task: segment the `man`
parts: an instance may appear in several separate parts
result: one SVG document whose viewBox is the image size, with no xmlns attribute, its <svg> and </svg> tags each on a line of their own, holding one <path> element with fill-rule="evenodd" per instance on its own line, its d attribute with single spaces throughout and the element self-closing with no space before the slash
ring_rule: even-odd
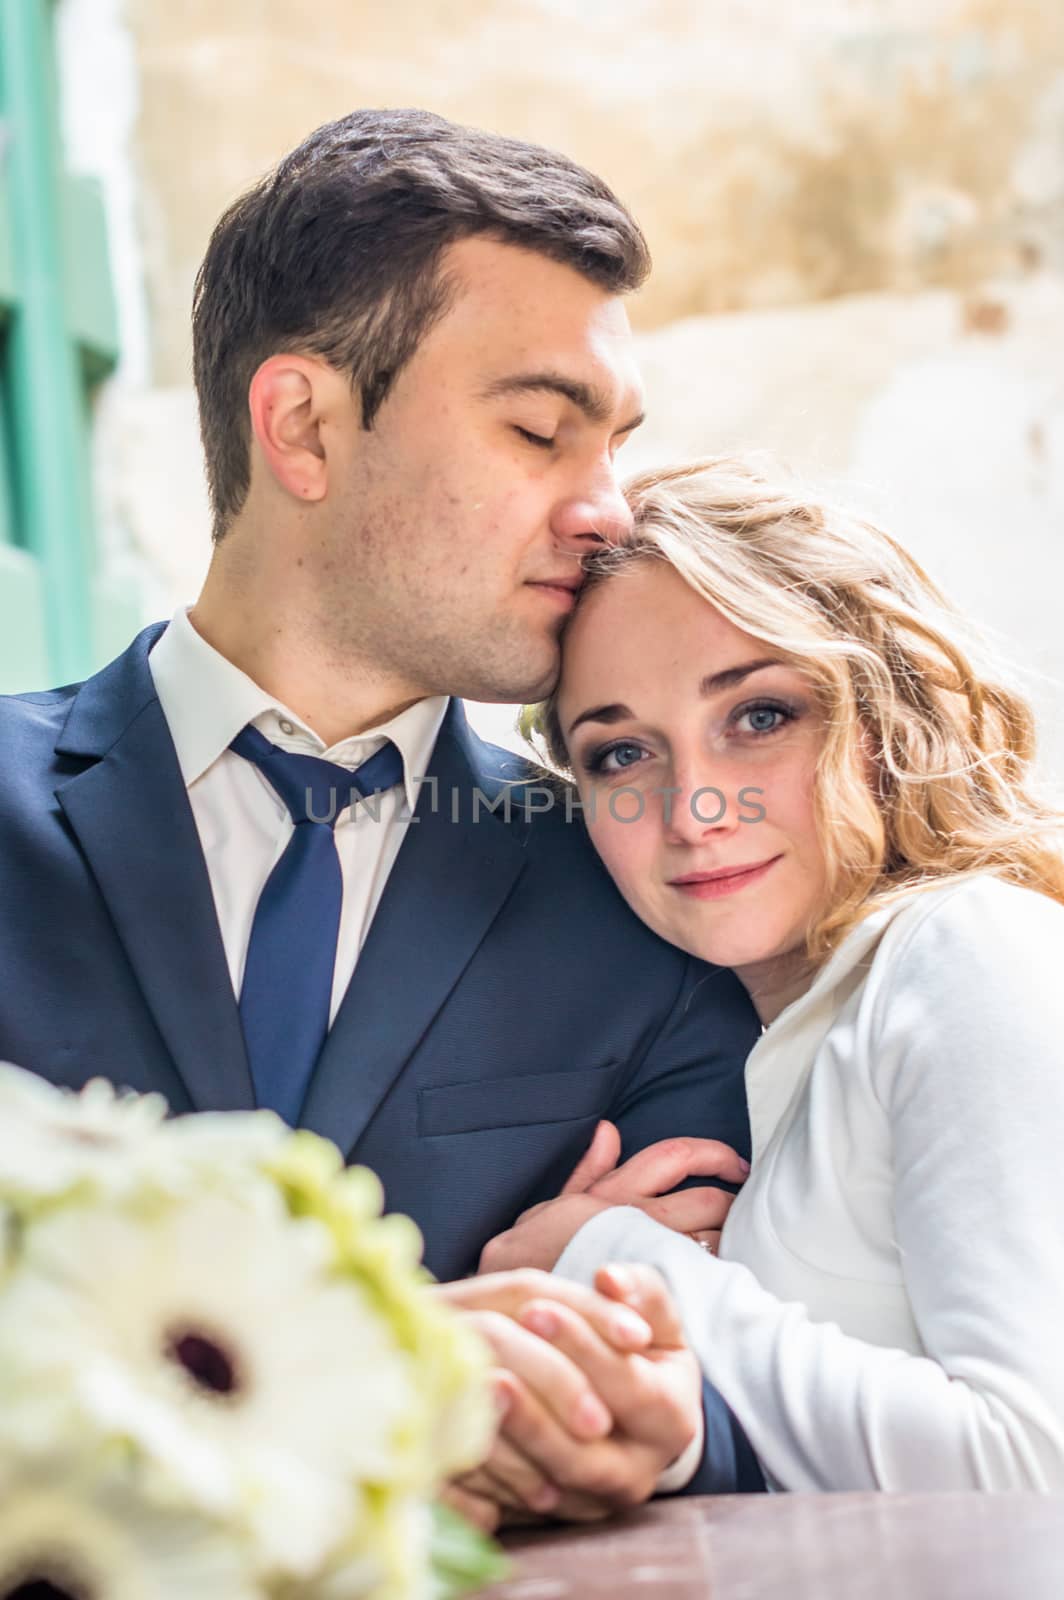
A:
<svg viewBox="0 0 1064 1600">
<path fill-rule="evenodd" d="M 317 131 L 219 220 L 196 283 L 193 358 L 216 540 L 210 571 L 195 608 L 141 634 L 118 660 L 83 685 L 10 699 L 0 705 L 0 958 L 0 1054 L 70 1086 L 97 1074 L 165 1094 L 175 1112 L 269 1105 L 379 1172 L 390 1204 L 423 1227 L 428 1265 L 445 1279 L 471 1272 L 485 1243 L 526 1206 L 556 1193 L 601 1118 L 610 1118 L 629 1153 L 674 1134 L 710 1135 L 742 1151 L 748 1138 L 741 1068 L 756 1026 L 738 983 L 669 949 L 630 916 L 595 859 L 578 818 L 535 784 L 530 768 L 472 735 L 458 697 L 504 701 L 539 697 L 552 685 L 585 551 L 629 527 L 613 458 L 640 419 L 642 399 L 623 300 L 649 267 L 640 230 L 602 182 L 561 156 L 414 112 L 359 112 Z M 547 1412 L 568 1428 L 579 1493 L 580 1429 L 569 1413 L 587 1388 L 589 1357 L 555 1350 L 551 1369 L 508 1292 L 480 1284 L 451 1292 L 482 1318 L 503 1294 L 510 1404 L 501 1443 L 534 1464 Z M 661 1383 L 650 1443 L 639 1433 L 657 1380 L 647 1362 L 638 1386 L 614 1383 L 614 1406 L 584 1407 L 618 1447 L 598 1508 L 641 1494 L 692 1435 L 691 1402 Z M 718 1227 L 728 1199 L 708 1188 L 691 1197 L 691 1227 Z M 638 1168 L 620 1181 L 622 1195 L 653 1207 L 659 1173 Z M 734 1470 L 729 1421 L 710 1417 L 710 1461 Z M 587 1188 L 615 1165 L 617 1148 L 601 1148 L 577 1181 Z M 647 1309 L 654 1339 L 674 1337 L 667 1307 Z"/>
</svg>

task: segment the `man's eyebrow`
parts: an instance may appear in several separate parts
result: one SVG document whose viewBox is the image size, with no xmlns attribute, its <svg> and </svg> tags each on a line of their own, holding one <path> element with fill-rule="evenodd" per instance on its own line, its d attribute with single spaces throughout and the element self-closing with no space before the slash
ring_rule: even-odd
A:
<svg viewBox="0 0 1064 1600">
<path fill-rule="evenodd" d="M 701 696 L 709 696 L 736 685 L 755 672 L 766 668 L 785 664 L 777 658 L 762 658 L 729 668 L 705 677 L 700 681 L 699 690 Z M 569 728 L 567 737 L 571 737 L 576 728 L 585 722 L 594 721 L 608 724 L 634 718 L 634 713 L 623 703 L 614 703 L 588 709 L 575 718 Z"/>
<path fill-rule="evenodd" d="M 537 392 L 544 392 L 560 395 L 571 402 L 593 423 L 601 425 L 609 422 L 613 409 L 606 393 L 595 386 L 550 370 L 543 370 L 509 375 L 495 379 L 481 391 L 482 398 L 490 400 L 510 395 Z M 614 431 L 621 433 L 632 431 L 643 422 L 646 413 L 640 412 Z"/>
</svg>

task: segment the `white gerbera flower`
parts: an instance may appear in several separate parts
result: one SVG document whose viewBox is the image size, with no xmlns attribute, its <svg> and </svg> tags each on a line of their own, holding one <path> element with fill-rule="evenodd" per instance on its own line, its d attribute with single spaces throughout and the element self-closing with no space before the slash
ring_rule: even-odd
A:
<svg viewBox="0 0 1064 1600">
<path fill-rule="evenodd" d="M 226 1189 L 251 1207 L 276 1208 L 275 1183 L 268 1177 L 268 1165 L 291 1132 L 273 1111 L 195 1114 L 168 1120 L 166 1100 L 158 1094 L 117 1093 L 106 1080 L 93 1080 L 79 1093 L 58 1088 L 12 1065 L 0 1063 L 0 1208 L 6 1200 L 13 1212 L 30 1215 L 55 1202 L 103 1197 L 147 1206 L 162 1199 L 199 1195 L 205 1188 Z"/>
<path fill-rule="evenodd" d="M 172 1118 L 162 1130 L 163 1137 L 171 1147 L 174 1157 L 203 1168 L 224 1168 L 233 1162 L 260 1167 L 276 1155 L 278 1150 L 291 1136 L 291 1130 L 277 1114 L 268 1110 L 193 1113 Z"/>
<path fill-rule="evenodd" d="M 56 1088 L 35 1075 L 7 1063 L 0 1063 L 0 1201 L 17 1208 L 53 1200 L 85 1187 L 124 1192 L 139 1176 L 150 1138 L 167 1114 L 166 1102 L 161 1095 L 118 1095 L 110 1084 L 100 1079 L 93 1080 L 80 1093 Z"/>
<path fill-rule="evenodd" d="M 57 1461 L 17 1462 L 0 1469 L 0 1600 L 37 1596 L 58 1600 L 239 1600 L 258 1600 L 261 1592 L 251 1578 L 246 1551 L 199 1515 L 155 1507 L 99 1469 Z"/>
<path fill-rule="evenodd" d="M 311 1581 L 285 1582 L 270 1587 L 270 1600 L 432 1600 L 442 1592 L 436 1584 L 431 1561 L 432 1513 L 427 1505 L 417 1497 L 399 1496 L 381 1500 L 371 1511 L 355 1540 L 335 1552 L 325 1567 Z"/>
<path fill-rule="evenodd" d="M 174 1195 L 202 1194 L 205 1189 L 224 1190 L 249 1205 L 277 1209 L 277 1185 L 269 1173 L 269 1166 L 292 1133 L 278 1114 L 268 1110 L 190 1114 L 169 1120 L 159 1131 L 155 1154 L 158 1162 L 156 1186 Z"/>
<path fill-rule="evenodd" d="M 1 1410 L 0 1430 L 25 1438 L 38 1406 L 41 1419 L 57 1398 L 108 1436 L 129 1441 L 200 1509 L 248 1519 L 270 1568 L 304 1575 L 315 1569 L 335 1544 L 349 1538 L 360 1511 L 358 1484 L 388 1484 L 399 1438 L 417 1407 L 409 1360 L 357 1284 L 328 1274 L 331 1240 L 317 1222 L 288 1220 L 279 1194 L 273 1216 L 220 1192 L 163 1210 L 149 1223 L 110 1209 L 58 1210 L 27 1229 L 23 1260 L 0 1303 L 0 1358 L 27 1401 Z"/>
</svg>

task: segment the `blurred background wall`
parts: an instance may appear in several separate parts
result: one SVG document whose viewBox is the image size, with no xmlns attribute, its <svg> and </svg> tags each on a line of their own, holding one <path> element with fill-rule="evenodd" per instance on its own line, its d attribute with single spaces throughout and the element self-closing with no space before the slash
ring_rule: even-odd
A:
<svg viewBox="0 0 1064 1600">
<path fill-rule="evenodd" d="M 194 597 L 209 554 L 208 524 L 190 377 L 189 308 L 193 277 L 213 222 L 226 203 L 314 126 L 361 104 L 412 104 L 562 148 L 604 174 L 643 220 L 655 258 L 654 277 L 632 306 L 648 386 L 649 422 L 624 453 L 632 469 L 676 456 L 741 447 L 768 448 L 889 522 L 949 591 L 1000 637 L 1042 711 L 1046 765 L 1064 779 L 1064 430 L 1064 7 L 1059 0 L 546 0 L 223 0 L 0 0 L 47 12 L 56 48 L 57 171 L 96 186 L 106 230 L 115 331 L 111 356 L 80 382 L 94 482 L 91 528 L 81 536 L 80 576 L 90 617 L 83 648 L 100 660 L 131 618 L 163 616 Z M 52 576 L 14 492 L 5 530 L 9 567 L 36 559 L 46 613 Z M 56 654 L 54 642 L 0 655 L 8 687 Z M 480 729 L 513 744 L 511 708 L 475 709 Z M 68 276 L 89 258 L 67 229 Z M 3 307 L 3 212 L 0 208 L 0 315 Z M 0 108 L 13 136 L 10 86 Z"/>
</svg>

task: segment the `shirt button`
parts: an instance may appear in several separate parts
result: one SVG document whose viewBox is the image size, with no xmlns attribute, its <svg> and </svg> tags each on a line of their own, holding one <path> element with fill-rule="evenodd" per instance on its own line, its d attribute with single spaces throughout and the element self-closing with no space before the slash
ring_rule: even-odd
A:
<svg viewBox="0 0 1064 1600">
<path fill-rule="evenodd" d="M 293 724 L 288 720 L 283 718 L 279 720 L 279 726 L 282 732 L 287 735 L 293 734 L 295 730 Z"/>
</svg>

